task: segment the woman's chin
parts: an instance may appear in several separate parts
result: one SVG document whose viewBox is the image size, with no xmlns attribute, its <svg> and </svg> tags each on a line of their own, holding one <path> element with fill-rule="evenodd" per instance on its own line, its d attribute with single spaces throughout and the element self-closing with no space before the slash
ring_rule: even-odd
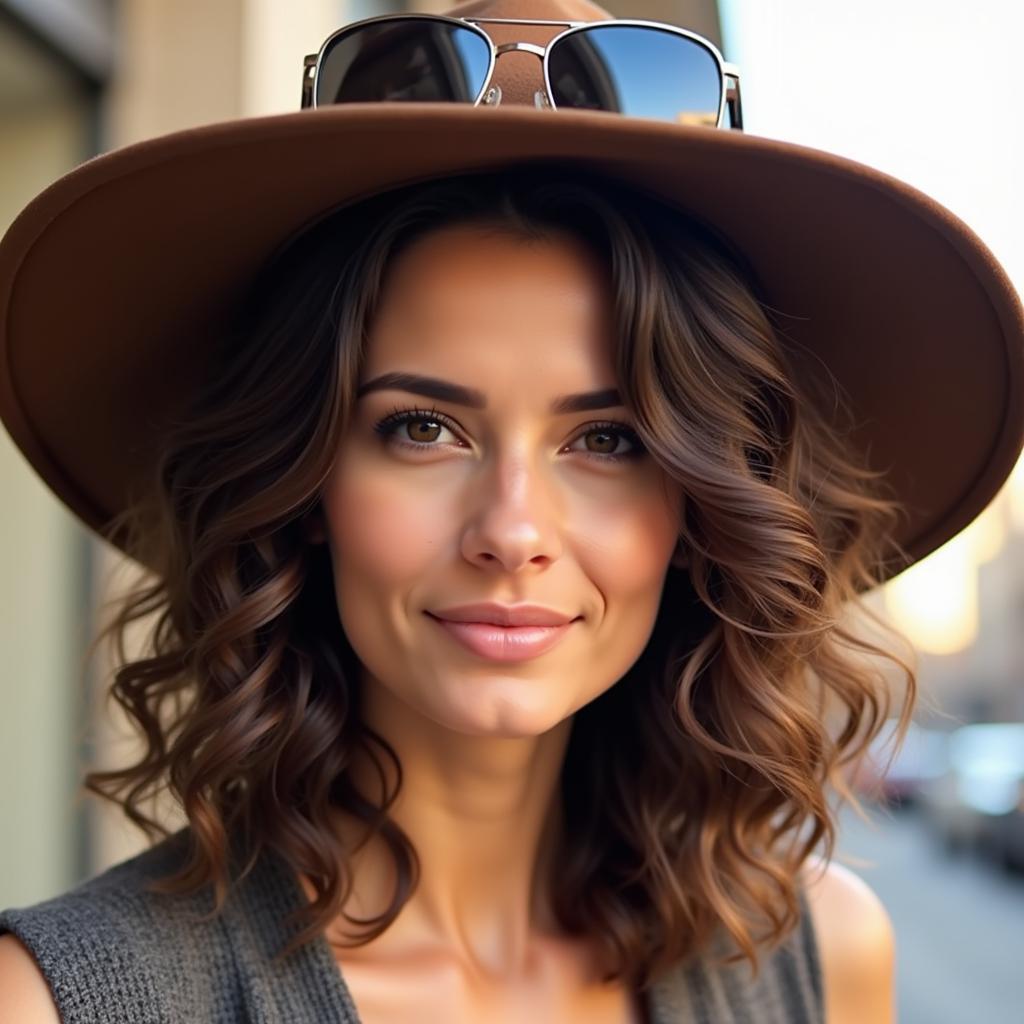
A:
<svg viewBox="0 0 1024 1024">
<path fill-rule="evenodd" d="M 462 701 L 453 694 L 451 699 L 440 703 L 432 702 L 430 717 L 439 724 L 454 732 L 470 736 L 506 738 L 523 738 L 543 735 L 572 715 L 572 711 L 550 699 L 550 694 L 536 693 L 538 682 L 512 679 L 477 684 L 470 701 Z"/>
</svg>

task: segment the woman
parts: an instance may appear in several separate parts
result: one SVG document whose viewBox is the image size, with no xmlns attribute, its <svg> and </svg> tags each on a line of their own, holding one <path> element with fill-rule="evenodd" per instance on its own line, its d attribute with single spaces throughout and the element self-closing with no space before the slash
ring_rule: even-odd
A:
<svg viewBox="0 0 1024 1024">
<path fill-rule="evenodd" d="M 830 863 L 835 818 L 826 798 L 893 710 L 884 674 L 865 668 L 864 653 L 881 656 L 906 676 L 901 728 L 913 708 L 914 672 L 844 624 L 861 593 L 942 542 L 991 499 L 1020 449 L 1020 318 L 1012 293 L 981 247 L 959 224 L 907 189 L 910 213 L 877 216 L 869 197 L 898 186 L 860 167 L 838 186 L 835 159 L 703 127 L 590 112 L 404 106 L 361 94 L 395 39 L 365 35 L 348 67 L 359 104 L 187 133 L 109 165 L 121 221 L 103 262 L 118 284 L 103 297 L 83 286 L 77 350 L 103 366 L 77 401 L 100 421 L 59 438 L 58 395 L 4 406 L 5 422 L 51 485 L 80 515 L 153 572 L 112 623 L 114 637 L 156 612 L 149 657 L 120 664 L 112 691 L 146 738 L 139 763 L 88 780 L 145 825 L 144 799 L 166 784 L 185 810 L 189 827 L 58 899 L 0 917 L 0 1020 L 286 1020 L 891 1021 L 893 935 L 885 910 L 861 880 Z M 833 200 L 773 238 L 754 200 L 728 233 L 730 173 L 767 169 L 790 149 L 789 184 L 803 172 Z M 887 242 L 857 281 L 884 308 L 847 324 L 834 251 L 790 251 L 792 240 L 838 216 L 854 251 L 863 217 Z M 950 352 L 898 439 L 884 395 L 911 373 L 891 341 L 906 328 L 908 349 Z M 464 6 L 458 15 L 599 18 L 589 3 Z M 162 174 L 203 178 L 207 198 L 169 215 L 157 204 Z M 811 287 L 812 335 L 773 302 L 801 277 Z M 528 94 L 532 84 L 500 76 L 500 62 L 468 90 L 473 96 Z M 952 299 L 942 318 L 912 300 L 936 273 Z M 137 312 L 123 305 L 142 251 L 151 288 Z M 323 47 L 312 78 L 348 99 Z M 953 240 L 919 245 L 925 221 L 940 215 Z M 867 378 L 848 359 L 855 340 L 879 360 Z M 256 218 L 245 165 L 273 198 Z M 128 245 L 140 200 L 149 208 L 141 250 Z M 435 20 L 446 57 L 469 41 Z M 103 190 L 79 181 L 79 219 Z M 301 128 L 320 148 L 320 165 L 303 161 Z M 874 444 L 894 465 L 888 482 L 868 457 Z M 31 397 L 32 366 L 22 356 L 18 395 Z M 17 280 L 18 310 L 30 309 L 32 280 Z M 28 219 L 4 243 L 30 248 Z M 702 186 L 715 188 L 698 203 L 668 202 Z M 389 117 L 396 152 L 374 148 Z M 944 395 L 952 379 L 969 393 L 964 407 Z M 972 376 L 958 353 L 970 324 Z M 48 306 L 21 318 L 41 333 Z M 838 406 L 829 381 L 850 394 L 850 410 Z M 976 408 L 980 397 L 999 406 L 990 422 Z M 157 336 L 140 343 L 139 315 Z M 984 281 L 984 306 L 966 285 Z M 945 443 L 941 468 L 926 454 Z M 765 257 L 786 249 L 782 270 Z"/>
</svg>

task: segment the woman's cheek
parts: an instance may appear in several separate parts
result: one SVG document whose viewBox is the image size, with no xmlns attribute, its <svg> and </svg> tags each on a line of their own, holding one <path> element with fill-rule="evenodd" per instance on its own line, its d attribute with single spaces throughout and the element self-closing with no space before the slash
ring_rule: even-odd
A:
<svg viewBox="0 0 1024 1024">
<path fill-rule="evenodd" d="M 446 488 L 439 479 L 424 480 L 422 472 L 397 470 L 393 466 L 385 472 L 352 471 L 341 478 L 325 502 L 328 532 L 334 539 L 335 563 L 347 566 L 349 572 L 370 571 L 375 578 L 399 580 L 416 571 L 436 557 L 446 528 L 450 529 L 455 511 L 451 506 L 450 486 Z"/>
<path fill-rule="evenodd" d="M 643 592 L 662 580 L 676 543 L 679 521 L 679 502 L 673 498 L 666 499 L 664 490 L 633 477 L 630 487 L 615 495 L 609 490 L 598 508 L 593 502 L 582 502 L 572 507 L 571 517 L 576 520 L 576 528 L 571 530 L 577 539 L 578 549 L 594 579 L 603 581 L 617 594 L 635 594 Z"/>
</svg>

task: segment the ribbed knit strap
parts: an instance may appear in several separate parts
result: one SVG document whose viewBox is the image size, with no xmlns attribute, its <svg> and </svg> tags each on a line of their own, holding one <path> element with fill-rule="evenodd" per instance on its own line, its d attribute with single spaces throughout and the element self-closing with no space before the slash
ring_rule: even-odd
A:
<svg viewBox="0 0 1024 1024">
<path fill-rule="evenodd" d="M 294 875 L 277 855 L 269 851 L 262 856 L 250 875 L 239 883 L 225 915 L 226 933 L 232 948 L 246 1010 L 245 1016 L 238 1019 L 260 1024 L 320 1024 L 359 1024 L 358 1014 L 326 938 L 322 935 L 283 959 L 275 958 L 296 931 L 287 922 L 290 914 L 305 903 L 305 896 Z"/>
<path fill-rule="evenodd" d="M 190 901 L 187 906 L 168 898 L 141 893 L 136 872 L 121 866 L 70 892 L 27 908 L 6 910 L 0 914 L 0 932 L 13 932 L 33 955 L 48 982 L 64 1024 L 178 1024 L 183 1020 L 201 1019 L 193 1015 L 207 1004 L 205 978 L 221 966 L 214 943 L 193 944 L 186 941 L 193 917 L 202 912 L 202 902 Z M 149 868 L 164 864 L 171 849 L 159 848 L 147 852 Z"/>
<path fill-rule="evenodd" d="M 117 923 L 90 906 L 70 906 L 65 903 L 51 911 L 38 907 L 23 911 L 11 910 L 0 914 L 0 932 L 12 932 L 28 947 L 46 978 L 64 1024 L 98 1024 L 102 1020 L 114 1024 L 166 1024 L 183 1019 L 164 1004 L 158 984 L 145 964 L 140 962 L 134 949 L 116 932 Z"/>
<path fill-rule="evenodd" d="M 321 937 L 283 960 L 274 959 L 293 933 L 286 920 L 306 899 L 298 883 L 275 854 L 266 853 L 249 875 L 232 886 L 220 916 L 208 920 L 213 894 L 207 890 L 192 895 L 164 896 L 147 891 L 148 883 L 177 869 L 188 846 L 185 830 L 61 896 L 28 908 L 6 910 L 0 916 L 0 931 L 13 931 L 31 952 L 48 982 L 64 1024 L 359 1024 L 355 1008 L 326 940 Z"/>
<path fill-rule="evenodd" d="M 748 961 L 718 967 L 707 956 L 684 966 L 659 980 L 652 990 L 652 1024 L 822 1024 L 825 1020 L 823 979 L 811 914 L 803 887 L 798 887 L 801 918 L 795 930 L 773 952 L 762 952 L 758 976 L 754 978 Z"/>
</svg>

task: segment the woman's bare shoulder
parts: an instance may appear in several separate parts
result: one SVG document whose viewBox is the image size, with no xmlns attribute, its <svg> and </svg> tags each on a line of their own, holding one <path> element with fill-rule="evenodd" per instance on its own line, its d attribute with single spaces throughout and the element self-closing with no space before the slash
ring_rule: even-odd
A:
<svg viewBox="0 0 1024 1024">
<path fill-rule="evenodd" d="M 809 905 L 823 973 L 827 1024 L 860 1024 L 866 1020 L 877 1024 L 891 1024 L 895 1019 L 894 981 L 895 940 L 891 919 L 880 899 L 869 885 L 853 871 L 833 861 L 827 864 L 819 858 L 810 858 L 805 866 L 802 880 Z"/>
<path fill-rule="evenodd" d="M 60 1017 L 49 986 L 35 960 L 23 944 L 11 933 L 0 936 L 0 1024 L 18 1022 L 22 1024 L 60 1024 Z"/>
</svg>

